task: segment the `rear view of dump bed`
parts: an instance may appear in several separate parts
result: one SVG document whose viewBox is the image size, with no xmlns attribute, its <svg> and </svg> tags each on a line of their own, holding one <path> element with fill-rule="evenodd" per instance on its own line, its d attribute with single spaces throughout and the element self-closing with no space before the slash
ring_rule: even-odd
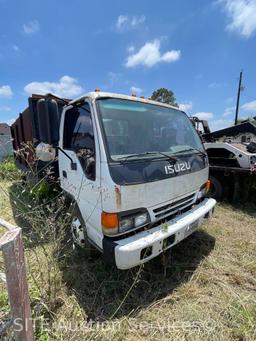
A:
<svg viewBox="0 0 256 341">
<path fill-rule="evenodd" d="M 35 149 L 38 144 L 42 142 L 57 145 L 59 137 L 59 125 L 63 106 L 70 100 L 59 98 L 50 94 L 45 95 L 32 95 L 28 100 L 28 107 L 21 113 L 11 127 L 11 132 L 13 140 L 13 147 L 17 165 L 20 168 L 26 171 L 32 167 L 36 172 L 40 172 L 41 169 L 47 167 L 47 162 L 40 161 L 36 160 L 35 153 Z M 51 165 L 54 170 L 56 176 L 58 172 L 57 162 L 52 162 Z"/>
</svg>

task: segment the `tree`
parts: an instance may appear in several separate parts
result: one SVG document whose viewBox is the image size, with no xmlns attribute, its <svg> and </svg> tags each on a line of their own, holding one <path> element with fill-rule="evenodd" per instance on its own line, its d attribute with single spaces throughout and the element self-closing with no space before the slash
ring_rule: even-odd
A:
<svg viewBox="0 0 256 341">
<path fill-rule="evenodd" d="M 173 106 L 178 106 L 177 102 L 176 104 L 176 99 L 173 92 L 172 91 L 165 88 L 160 88 L 156 90 L 155 90 L 152 95 L 151 98 L 153 100 L 168 104 L 175 105 Z"/>
</svg>

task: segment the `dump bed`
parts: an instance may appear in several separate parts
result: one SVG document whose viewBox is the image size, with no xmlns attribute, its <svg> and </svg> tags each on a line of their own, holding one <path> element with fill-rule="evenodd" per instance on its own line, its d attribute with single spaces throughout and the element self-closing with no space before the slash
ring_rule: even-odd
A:
<svg viewBox="0 0 256 341">
<path fill-rule="evenodd" d="M 23 111 L 12 125 L 11 128 L 11 133 L 13 140 L 13 147 L 17 165 L 21 169 L 25 170 L 30 169 L 32 165 L 37 171 L 48 165 L 45 162 L 37 161 L 35 155 L 35 148 L 40 142 L 58 144 L 59 131 L 59 127 L 62 110 L 64 105 L 69 102 L 69 100 L 60 98 L 50 94 L 44 95 L 36 95 L 34 94 L 28 98 L 28 107 Z M 57 111 L 52 110 L 53 107 L 57 107 Z M 52 163 L 57 172 L 56 164 Z M 46 129 L 48 132 L 47 137 L 45 133 Z"/>
</svg>

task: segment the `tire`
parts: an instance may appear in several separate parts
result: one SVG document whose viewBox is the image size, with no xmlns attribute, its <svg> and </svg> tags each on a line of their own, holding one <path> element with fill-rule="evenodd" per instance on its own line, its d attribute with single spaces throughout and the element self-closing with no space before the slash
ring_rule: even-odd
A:
<svg viewBox="0 0 256 341">
<path fill-rule="evenodd" d="M 217 200 L 221 200 L 222 199 L 224 190 L 223 189 L 223 185 L 221 181 L 217 178 L 213 176 L 210 176 L 209 179 L 211 182 L 211 184 L 209 192 L 209 196 Z"/>
<path fill-rule="evenodd" d="M 77 205 L 70 205 L 70 207 L 68 211 L 70 216 L 69 223 L 69 225 L 70 229 L 69 229 L 73 243 L 73 249 L 79 253 L 81 252 L 88 257 L 93 257 L 100 253 L 99 252 L 88 240 L 86 229 L 86 225 L 83 218 Z"/>
</svg>

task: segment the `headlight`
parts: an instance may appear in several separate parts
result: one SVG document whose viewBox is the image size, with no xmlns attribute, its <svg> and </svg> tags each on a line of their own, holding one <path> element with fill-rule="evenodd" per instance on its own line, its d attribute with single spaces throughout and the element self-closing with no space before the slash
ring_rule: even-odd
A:
<svg viewBox="0 0 256 341">
<path fill-rule="evenodd" d="M 134 219 L 134 223 L 135 227 L 138 227 L 146 224 L 148 219 L 148 214 L 146 213 L 142 213 L 144 214 L 141 214 L 135 217 Z"/>
<path fill-rule="evenodd" d="M 119 223 L 119 232 L 124 232 L 135 227 L 135 228 L 140 227 L 145 225 L 150 222 L 149 215 L 147 212 L 139 212 L 128 216 L 120 216 Z"/>
<path fill-rule="evenodd" d="M 103 232 L 107 235 L 114 235 L 116 234 L 125 232 L 134 228 L 136 228 L 144 226 L 150 222 L 150 218 L 148 212 L 144 210 L 143 211 L 139 210 L 134 211 L 130 212 L 111 213 L 102 212 L 102 220 L 101 218 Z"/>
<path fill-rule="evenodd" d="M 120 220 L 119 225 L 119 231 L 122 232 L 127 230 L 131 228 L 132 228 L 133 223 L 133 219 L 131 218 L 124 218 Z"/>
</svg>

